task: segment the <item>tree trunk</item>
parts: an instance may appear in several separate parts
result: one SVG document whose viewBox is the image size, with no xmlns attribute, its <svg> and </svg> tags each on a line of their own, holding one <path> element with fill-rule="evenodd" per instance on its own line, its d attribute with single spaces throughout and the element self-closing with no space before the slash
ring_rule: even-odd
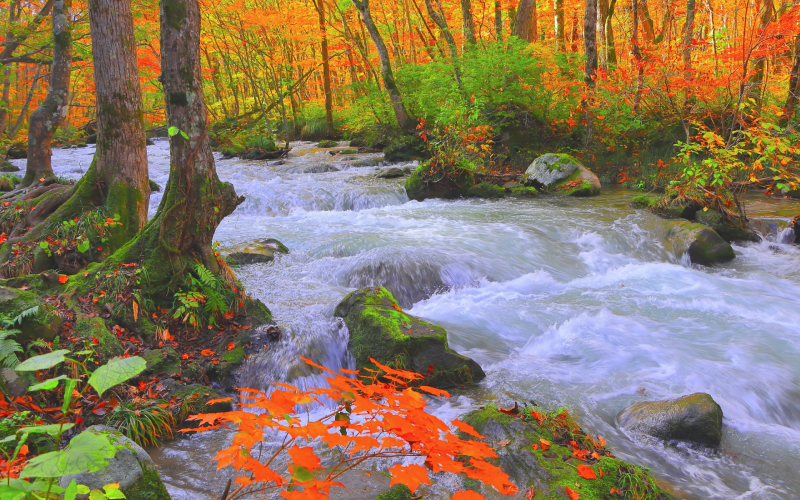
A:
<svg viewBox="0 0 800 500">
<path fill-rule="evenodd" d="M 789 83 L 785 108 L 786 113 L 782 119 L 782 125 L 785 126 L 795 114 L 796 108 L 800 100 L 800 33 L 795 38 L 793 59 L 793 64 L 791 69 Z"/>
<path fill-rule="evenodd" d="M 643 18 L 642 26 L 644 35 L 644 39 L 646 43 L 653 43 L 655 38 L 654 27 L 654 22 L 649 12 L 649 9 L 647 4 L 647 0 L 640 0 L 639 4 Z"/>
<path fill-rule="evenodd" d="M 463 30 L 465 39 L 468 45 L 474 45 L 477 43 L 473 18 L 471 10 L 471 0 L 461 0 L 461 4 L 463 23 Z"/>
<path fill-rule="evenodd" d="M 313 0 L 318 13 L 319 27 L 321 39 L 321 54 L 323 65 L 323 87 L 325 95 L 325 103 L 327 130 L 328 138 L 331 139 L 335 136 L 335 132 L 333 123 L 331 77 L 327 33 L 325 22 L 325 0 Z"/>
<path fill-rule="evenodd" d="M 495 0 L 494 4 L 495 14 L 494 20 L 495 22 L 496 40 L 502 42 L 503 38 L 502 34 L 503 28 L 503 24 L 502 11 L 501 4 L 499 0 Z"/>
<path fill-rule="evenodd" d="M 598 66 L 604 70 L 607 70 L 607 49 L 606 26 L 606 20 L 608 16 L 608 0 L 598 0 L 597 11 L 596 29 L 597 31 L 598 59 Z"/>
<path fill-rule="evenodd" d="M 554 0 L 554 15 L 555 29 L 556 47 L 558 51 L 565 51 L 565 41 L 564 18 L 564 13 L 563 0 Z"/>
<path fill-rule="evenodd" d="M 425 0 L 425 4 L 429 15 L 434 22 L 440 29 L 447 42 L 457 84 L 460 90 L 461 86 L 461 75 L 456 42 L 450 31 L 446 21 L 443 16 L 436 12 L 432 4 L 431 0 Z"/>
<path fill-rule="evenodd" d="M 756 101 L 756 106 L 760 107 L 763 96 L 763 89 L 765 80 L 766 64 L 766 56 L 756 57 L 753 63 L 753 74 L 750 79 L 747 95 Z M 758 27 L 759 31 L 765 30 L 771 21 L 774 8 L 772 0 L 761 0 L 758 13 L 759 21 Z"/>
<path fill-rule="evenodd" d="M 56 180 L 51 165 L 51 143 L 55 132 L 65 119 L 69 110 L 69 97 L 72 57 L 71 12 L 72 0 L 55 0 L 52 9 L 53 55 L 48 93 L 44 101 L 30 116 L 28 138 L 28 154 L 25 174 L 21 185 L 25 186 Z"/>
<path fill-rule="evenodd" d="M 10 80 L 11 68 L 9 64 L 5 64 L 3 70 L 2 104 L 0 102 L 0 138 L 4 135 L 7 129 L 10 105 L 10 92 L 11 82 Z M 8 23 L 9 27 L 13 26 L 17 21 L 19 11 L 18 4 L 19 0 L 13 0 L 9 6 L 9 16 Z M 10 29 L 6 34 L 6 41 L 13 40 L 14 34 Z"/>
<path fill-rule="evenodd" d="M 612 20 L 617 0 L 611 0 L 608 10 L 608 14 L 606 18 L 606 55 L 608 66 L 616 66 L 617 60 L 615 42 Z"/>
<path fill-rule="evenodd" d="M 595 86 L 597 63 L 597 45 L 596 34 L 597 12 L 597 0 L 586 0 L 585 5 L 584 30 L 583 34 L 584 40 L 585 57 L 586 57 L 584 73 L 585 82 L 589 90 L 586 102 L 584 106 L 586 110 L 585 114 L 586 122 L 586 148 L 590 144 L 592 135 L 592 117 L 589 108 L 592 98 L 592 91 Z"/>
<path fill-rule="evenodd" d="M 530 43 L 534 41 L 538 38 L 537 30 L 536 7 L 536 0 L 521 0 L 518 7 L 516 18 L 514 35 Z"/>
<path fill-rule="evenodd" d="M 696 0 L 687 0 L 686 17 L 686 23 L 684 27 L 683 40 L 683 52 L 684 74 L 685 79 L 690 79 L 692 75 L 691 66 L 691 59 L 692 41 L 694 24 Z"/>
<path fill-rule="evenodd" d="M 574 12 L 573 15 L 572 27 L 570 39 L 571 45 L 570 49 L 572 53 L 578 53 L 578 42 L 577 44 L 578 36 L 578 28 L 579 24 L 577 12 Z"/>
<path fill-rule="evenodd" d="M 389 56 L 388 51 L 378 30 L 372 18 L 369 6 L 369 0 L 352 0 L 360 14 L 378 52 L 381 63 L 381 71 L 383 82 L 389 96 L 398 125 L 403 131 L 412 132 L 415 128 L 415 122 L 408 113 L 403 102 L 402 97 L 394 79 Z"/>
</svg>

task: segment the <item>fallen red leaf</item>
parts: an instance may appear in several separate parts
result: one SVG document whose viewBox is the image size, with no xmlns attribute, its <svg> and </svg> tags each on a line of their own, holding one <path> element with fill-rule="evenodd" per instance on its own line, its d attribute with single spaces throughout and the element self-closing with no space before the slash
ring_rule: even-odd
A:
<svg viewBox="0 0 800 500">
<path fill-rule="evenodd" d="M 65 275 L 60 275 L 58 279 L 59 283 L 64 284 L 69 280 L 69 276 Z"/>
<path fill-rule="evenodd" d="M 551 447 L 551 443 L 549 441 L 542 438 L 540 438 L 540 442 L 542 449 L 543 450 L 547 450 Z"/>
<path fill-rule="evenodd" d="M 579 494 L 570 488 L 568 487 L 566 487 L 566 492 L 570 498 L 572 500 L 579 500 Z"/>
<path fill-rule="evenodd" d="M 215 352 L 209 349 L 203 349 L 201 352 L 202 355 L 206 357 L 210 357 L 214 355 L 215 353 Z"/>
<path fill-rule="evenodd" d="M 592 480 L 596 480 L 597 476 L 595 472 L 592 468 L 588 466 L 580 463 L 577 467 L 577 472 L 582 478 Z"/>
</svg>

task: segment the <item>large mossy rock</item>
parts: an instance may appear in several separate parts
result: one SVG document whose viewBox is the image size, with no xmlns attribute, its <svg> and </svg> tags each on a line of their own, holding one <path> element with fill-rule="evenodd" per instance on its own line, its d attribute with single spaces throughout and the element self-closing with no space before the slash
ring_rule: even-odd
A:
<svg viewBox="0 0 800 500">
<path fill-rule="evenodd" d="M 524 184 L 556 194 L 579 197 L 597 196 L 601 190 L 601 185 L 598 177 L 572 156 L 565 154 L 545 154 L 535 159 L 528 168 L 523 177 Z"/>
<path fill-rule="evenodd" d="M 469 189 L 475 186 L 475 180 L 472 174 L 465 170 L 445 175 L 439 173 L 429 178 L 430 165 L 423 163 L 406 179 L 405 188 L 407 195 L 411 200 L 422 201 L 429 198 L 457 199 L 468 195 Z"/>
<path fill-rule="evenodd" d="M 334 316 L 343 317 L 350 333 L 349 346 L 355 358 L 357 371 L 363 368 L 374 368 L 370 357 L 382 364 L 417 372 L 426 375 L 423 384 L 441 388 L 449 388 L 468 385 L 481 380 L 486 376 L 480 366 L 473 360 L 457 353 L 448 347 L 447 334 L 443 328 L 404 313 L 395 299 L 386 288 L 364 288 L 350 293 L 336 307 Z"/>
<path fill-rule="evenodd" d="M 273 261 L 276 253 L 289 254 L 289 249 L 279 241 L 273 238 L 256 240 L 249 243 L 237 246 L 226 252 L 225 257 L 226 262 L 230 265 L 241 265 L 257 263 L 267 263 Z"/>
<path fill-rule="evenodd" d="M 729 261 L 735 258 L 735 252 L 729 243 L 723 239 L 712 229 L 702 224 L 685 221 L 674 221 L 669 231 L 667 238 L 672 243 L 673 249 L 677 255 L 688 253 L 692 263 L 707 265 Z"/>
<path fill-rule="evenodd" d="M 52 306 L 45 304 L 43 300 L 32 292 L 10 288 L 0 286 L 0 313 L 8 319 L 12 319 L 24 311 L 38 306 L 38 311 L 34 314 L 25 318 L 17 328 L 22 332 L 14 337 L 19 342 L 24 344 L 36 339 L 41 339 L 47 341 L 52 341 L 60 330 L 63 321 Z"/>
<path fill-rule="evenodd" d="M 160 477 L 152 458 L 147 454 L 145 450 L 114 428 L 97 424 L 83 431 L 107 434 L 112 443 L 121 447 L 105 468 L 95 472 L 64 476 L 59 479 L 59 485 L 64 488 L 74 479 L 77 484 L 86 486 L 92 489 L 101 489 L 106 485 L 119 482 L 119 488 L 125 495 L 128 500 L 172 500 Z"/>
<path fill-rule="evenodd" d="M 617 423 L 624 429 L 630 432 L 645 434 L 668 441 L 681 440 L 711 446 L 718 446 L 721 441 L 723 411 L 710 395 L 705 393 L 697 393 L 671 400 L 638 402 L 626 407 L 617 417 Z"/>
<path fill-rule="evenodd" d="M 503 498 L 523 499 L 531 487 L 535 492 L 535 498 L 550 499 L 560 499 L 569 498 L 566 487 L 579 494 L 582 500 L 596 500 L 610 498 L 609 493 L 613 488 L 622 490 L 625 495 L 634 493 L 626 491 L 633 481 L 646 488 L 646 495 L 637 498 L 666 500 L 672 497 L 661 490 L 645 470 L 627 463 L 614 457 L 604 448 L 594 445 L 576 425 L 556 435 L 550 425 L 542 425 L 531 416 L 530 408 L 524 409 L 516 416 L 500 412 L 493 405 L 473 411 L 460 419 L 472 426 L 496 452 L 498 457 L 492 461 L 506 472 L 519 490 L 515 496 Z M 464 486 L 480 493 L 487 493 L 487 487 L 475 481 L 464 480 Z M 597 479 L 587 479 L 578 474 L 577 468 L 580 464 L 590 467 Z M 587 451 L 586 460 L 579 460 L 574 453 L 577 449 L 579 453 Z M 461 433 L 461 438 L 472 439 L 476 438 Z M 542 448 L 543 439 L 548 449 Z M 597 458 L 593 458 L 592 452 L 597 452 Z M 570 441 L 579 445 L 573 447 Z M 552 422 L 559 422 L 553 417 Z"/>
<path fill-rule="evenodd" d="M 720 237 L 729 242 L 742 241 L 759 242 L 761 239 L 757 231 L 743 223 L 739 218 L 726 219 L 721 213 L 715 210 L 700 210 L 695 213 L 695 218 L 696 222 L 706 225 L 713 229 Z"/>
<path fill-rule="evenodd" d="M 123 354 L 125 350 L 124 346 L 118 338 L 109 331 L 102 319 L 95 317 L 79 317 L 73 325 L 74 330 L 82 337 L 97 340 L 97 350 L 103 359 L 109 359 Z"/>
</svg>

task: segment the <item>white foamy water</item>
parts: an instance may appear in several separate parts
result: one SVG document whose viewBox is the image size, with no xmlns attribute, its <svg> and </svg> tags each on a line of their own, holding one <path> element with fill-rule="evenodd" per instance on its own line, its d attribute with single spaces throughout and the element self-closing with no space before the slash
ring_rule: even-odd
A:
<svg viewBox="0 0 800 500">
<path fill-rule="evenodd" d="M 285 165 L 229 160 L 218 162 L 219 177 L 234 184 L 249 200 L 221 225 L 215 237 L 227 246 L 260 238 L 276 237 L 292 250 L 272 263 L 246 266 L 237 271 L 250 293 L 267 304 L 286 335 L 282 345 L 252 359 L 242 372 L 241 384 L 265 388 L 273 379 L 312 386 L 323 381 L 296 361 L 300 353 L 332 368 L 353 366 L 346 349 L 347 332 L 332 315 L 335 306 L 347 292 L 360 287 L 386 285 L 410 312 L 446 327 L 452 347 L 478 361 L 488 373 L 485 381 L 437 410 L 450 419 L 490 400 L 503 405 L 532 400 L 545 405 L 568 405 L 591 432 L 604 436 L 619 457 L 647 467 L 687 498 L 790 499 L 800 496 L 800 327 L 800 250 L 779 241 L 737 247 L 734 262 L 710 268 L 691 265 L 660 242 L 669 223 L 626 206 L 633 193 L 610 190 L 594 199 L 478 200 L 408 202 L 400 180 L 375 179 L 380 167 L 356 167 L 322 150 L 290 158 Z M 712 453 L 635 440 L 618 430 L 613 418 L 624 406 L 637 401 L 668 398 L 699 391 L 711 393 L 725 413 L 722 447 Z M 220 483 L 207 463 L 225 438 L 218 435 L 193 437 L 168 444 L 154 454 L 174 498 L 212 498 L 207 485 Z M 77 178 L 90 165 L 92 149 L 54 151 L 54 171 Z M 162 142 L 148 148 L 152 178 L 163 186 L 168 176 L 168 147 Z M 800 213 L 795 201 L 751 200 L 749 215 Z M 327 164 L 340 168 L 337 172 L 303 173 L 306 168 Z M 297 144 L 296 152 L 309 151 L 311 144 Z M 156 208 L 161 195 L 153 194 L 151 212 Z M 380 155 L 354 155 L 360 160 Z"/>
</svg>

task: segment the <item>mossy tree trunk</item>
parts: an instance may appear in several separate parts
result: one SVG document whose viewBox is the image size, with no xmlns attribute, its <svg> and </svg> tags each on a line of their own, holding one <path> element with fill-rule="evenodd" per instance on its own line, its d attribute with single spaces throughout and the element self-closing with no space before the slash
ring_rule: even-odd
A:
<svg viewBox="0 0 800 500">
<path fill-rule="evenodd" d="M 95 157 L 87 173 L 72 187 L 53 184 L 34 186 L 19 193 L 17 202 L 32 207 L 10 232 L 9 242 L 38 240 L 50 232 L 53 225 L 72 218 L 84 212 L 101 207 L 109 217 L 119 216 L 120 225 L 111 228 L 110 235 L 103 247 L 106 253 L 119 249 L 146 224 L 150 192 L 147 168 L 146 141 L 143 122 L 141 92 L 138 75 L 130 0 L 89 0 L 90 24 L 95 75 L 98 139 Z M 56 0 L 56 5 L 65 0 Z"/>
<path fill-rule="evenodd" d="M 44 101 L 31 115 L 29 122 L 28 145 L 28 155 L 25 174 L 22 185 L 26 186 L 43 182 L 52 182 L 55 178 L 51 164 L 51 143 L 55 132 L 65 119 L 68 113 L 72 58 L 71 12 L 72 8 L 72 0 L 54 0 L 52 8 L 53 55 L 48 93 Z"/>
</svg>

